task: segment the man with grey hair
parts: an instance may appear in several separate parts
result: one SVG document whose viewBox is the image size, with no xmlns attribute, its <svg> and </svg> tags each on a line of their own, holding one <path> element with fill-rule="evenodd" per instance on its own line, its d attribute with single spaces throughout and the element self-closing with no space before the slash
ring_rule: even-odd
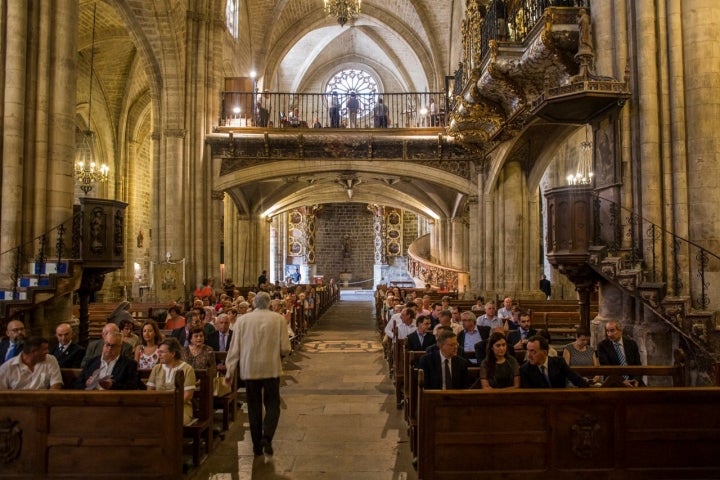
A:
<svg viewBox="0 0 720 480">
<path fill-rule="evenodd" d="M 249 421 L 254 455 L 273 454 L 272 440 L 276 430 L 280 414 L 279 378 L 282 373 L 282 357 L 288 354 L 291 348 L 285 319 L 282 315 L 269 310 L 270 296 L 267 292 L 259 292 L 255 297 L 253 311 L 238 318 L 227 354 L 225 381 L 228 386 L 238 370 L 241 377 L 245 381 Z M 265 408 L 265 416 L 263 419 L 263 404 Z"/>
<path fill-rule="evenodd" d="M 104 339 L 109 333 L 114 332 L 120 333 L 118 325 L 114 323 L 107 323 L 102 330 L 102 338 L 90 342 L 81 363 L 80 367 L 83 368 L 95 357 L 100 356 L 103 350 L 104 343 Z M 122 342 L 121 355 L 129 359 L 134 359 L 133 350 L 130 344 L 126 342 Z"/>
</svg>

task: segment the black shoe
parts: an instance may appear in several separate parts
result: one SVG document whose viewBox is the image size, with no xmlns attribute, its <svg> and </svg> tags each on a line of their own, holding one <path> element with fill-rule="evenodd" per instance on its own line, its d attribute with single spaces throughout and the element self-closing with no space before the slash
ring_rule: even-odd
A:
<svg viewBox="0 0 720 480">
<path fill-rule="evenodd" d="M 263 451 L 262 447 L 253 447 L 253 452 L 255 456 L 259 456 L 263 455 Z"/>
<path fill-rule="evenodd" d="M 264 453 L 267 455 L 271 456 L 275 453 L 274 452 L 271 442 L 268 440 L 264 440 L 263 445 Z"/>
</svg>

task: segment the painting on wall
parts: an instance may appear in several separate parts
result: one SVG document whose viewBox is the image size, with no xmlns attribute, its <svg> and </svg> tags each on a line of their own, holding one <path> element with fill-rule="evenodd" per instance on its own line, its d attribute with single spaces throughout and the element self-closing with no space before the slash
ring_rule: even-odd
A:
<svg viewBox="0 0 720 480">
<path fill-rule="evenodd" d="M 604 120 L 595 131 L 595 146 L 594 150 L 595 154 L 595 164 L 594 166 L 596 187 L 599 188 L 610 186 L 619 182 L 619 161 L 616 161 L 615 122 L 610 120 Z"/>
</svg>

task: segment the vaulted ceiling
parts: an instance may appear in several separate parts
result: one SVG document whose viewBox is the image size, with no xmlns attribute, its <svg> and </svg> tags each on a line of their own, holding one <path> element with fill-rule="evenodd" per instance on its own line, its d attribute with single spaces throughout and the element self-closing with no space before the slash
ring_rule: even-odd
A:
<svg viewBox="0 0 720 480">
<path fill-rule="evenodd" d="M 365 66 L 379 74 L 381 81 L 391 88 L 401 88 L 406 91 L 438 91 L 444 88 L 444 77 L 454 70 L 459 53 L 451 52 L 454 18 L 459 18 L 464 1 L 460 0 L 363 0 L 361 14 L 342 27 L 324 12 L 322 0 L 254 0 L 244 1 L 249 21 L 250 62 L 264 80 L 267 88 L 285 91 L 295 91 L 306 88 L 314 88 L 342 67 Z"/>
</svg>

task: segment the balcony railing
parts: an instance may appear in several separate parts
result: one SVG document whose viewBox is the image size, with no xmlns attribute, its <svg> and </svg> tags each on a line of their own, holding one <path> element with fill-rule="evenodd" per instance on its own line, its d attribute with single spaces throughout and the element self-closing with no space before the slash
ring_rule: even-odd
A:
<svg viewBox="0 0 720 480">
<path fill-rule="evenodd" d="M 437 128 L 446 126 L 447 100 L 445 92 L 420 92 L 371 94 L 355 94 L 359 106 L 355 117 L 347 106 L 351 96 L 343 93 L 336 96 L 328 94 L 274 92 L 243 92 L 225 91 L 221 97 L 221 116 L 219 120 L 219 127 L 304 128 Z M 387 112 L 386 125 L 382 120 L 380 102 L 381 98 Z"/>
<path fill-rule="evenodd" d="M 427 234 L 420 237 L 413 242 L 408 249 L 408 271 L 412 277 L 420 279 L 423 283 L 432 285 L 442 291 L 447 291 L 454 292 L 458 294 L 465 294 L 469 285 L 469 272 L 443 266 L 432 262 L 423 256 L 429 255 L 430 247 L 430 235 Z"/>
</svg>

